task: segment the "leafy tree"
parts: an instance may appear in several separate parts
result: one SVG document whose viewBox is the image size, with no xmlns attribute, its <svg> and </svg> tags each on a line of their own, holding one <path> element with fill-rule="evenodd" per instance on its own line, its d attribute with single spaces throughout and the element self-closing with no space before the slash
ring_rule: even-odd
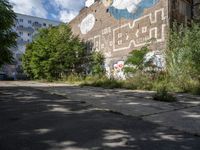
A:
<svg viewBox="0 0 200 150">
<path fill-rule="evenodd" d="M 0 45 L 0 67 L 5 64 L 10 63 L 13 61 L 13 55 L 10 49 L 12 47 L 16 46 L 16 41 L 17 35 L 16 33 L 12 31 L 12 27 L 16 18 L 16 16 L 13 10 L 12 11 L 12 7 L 7 0 L 0 0 Z"/>
<path fill-rule="evenodd" d="M 167 72 L 171 81 L 177 86 L 181 89 L 185 91 L 191 90 L 196 86 L 197 88 L 200 84 L 200 31 L 200 25 L 198 24 L 193 24 L 189 27 L 186 27 L 182 25 L 177 25 L 177 23 L 174 23 L 172 30 L 171 30 L 168 44 L 168 48 L 166 52 Z"/>
<path fill-rule="evenodd" d="M 93 75 L 97 75 L 102 76 L 105 74 L 104 61 L 105 60 L 104 55 L 100 52 L 92 52 L 91 55 L 90 64 L 91 62 L 91 69 L 90 69 Z"/>
<path fill-rule="evenodd" d="M 134 73 L 139 70 L 141 70 L 139 71 L 143 70 L 146 64 L 145 61 L 145 57 L 148 52 L 149 51 L 147 47 L 143 47 L 139 50 L 134 50 L 131 52 L 130 53 L 125 63 L 126 64 L 125 71 L 127 73 Z"/>
<path fill-rule="evenodd" d="M 63 77 L 72 73 L 81 74 L 85 72 L 84 65 L 87 61 L 85 51 L 86 47 L 84 42 L 80 41 L 80 39 L 72 34 L 72 32 L 69 26 L 63 24 L 59 26 L 40 30 L 37 36 L 33 42 L 27 46 L 27 48 L 22 60 L 23 67 L 26 74 L 35 79 L 45 79 L 52 80 L 59 79 Z"/>
</svg>

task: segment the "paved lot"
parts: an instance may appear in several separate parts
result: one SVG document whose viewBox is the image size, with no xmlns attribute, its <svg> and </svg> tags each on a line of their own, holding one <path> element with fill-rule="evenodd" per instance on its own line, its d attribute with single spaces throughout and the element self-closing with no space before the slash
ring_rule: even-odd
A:
<svg viewBox="0 0 200 150">
<path fill-rule="evenodd" d="M 91 105 L 101 109 L 110 110 L 127 115 L 139 117 L 145 120 L 158 124 L 189 133 L 200 136 L 200 96 L 194 96 L 187 94 L 177 94 L 178 101 L 173 103 L 160 102 L 154 101 L 152 99 L 153 92 L 135 91 L 119 89 L 106 89 L 91 87 L 84 87 L 74 86 L 63 84 L 44 83 L 30 82 L 10 82 L 3 85 L 9 86 L 7 85 L 21 86 L 27 86 L 32 87 L 53 93 L 63 95 L 73 100 L 81 100 L 86 102 Z"/>
<path fill-rule="evenodd" d="M 167 111 L 174 113 L 172 106 L 176 107 L 177 104 L 165 104 L 166 106 L 156 102 L 152 103 L 150 99 L 152 93 L 144 93 L 141 95 L 145 96 L 149 104 L 143 102 L 140 92 L 130 93 L 130 91 L 123 90 L 118 94 L 119 90 L 105 90 L 93 88 L 82 88 L 74 86 L 42 84 L 27 82 L 0 82 L 0 150 L 70 150 L 89 149 L 93 150 L 104 149 L 131 149 L 164 150 L 183 149 L 200 150 L 200 138 L 191 134 L 186 133 L 179 130 L 176 130 L 157 124 L 151 122 L 155 119 L 157 123 L 160 120 L 165 120 L 159 114 L 165 115 Z M 115 104 L 113 100 L 116 100 L 116 110 L 123 110 L 127 107 L 121 106 L 126 102 L 130 109 L 127 113 L 131 111 L 131 106 L 134 106 L 147 108 L 152 106 L 154 108 L 148 110 L 144 110 L 140 114 L 141 108 L 133 111 L 138 113 L 134 116 L 126 116 L 104 110 L 107 105 Z M 196 122 L 198 123 L 198 96 L 187 101 L 182 99 L 182 106 L 178 107 L 178 112 L 181 113 L 186 107 L 191 114 L 185 114 L 189 116 L 193 113 L 192 119 L 196 118 Z M 141 119 L 141 116 L 146 117 L 152 117 L 158 115 L 148 121 Z M 58 91 L 66 97 L 51 94 L 58 92 Z M 101 106 L 97 108 L 92 107 L 98 104 Z M 196 108 L 196 116 L 194 113 L 193 107 Z M 132 94 L 135 94 L 136 98 L 132 97 Z M 141 99 L 142 103 L 138 102 L 138 99 Z M 94 96 L 95 98 L 98 103 L 94 102 Z M 82 100 L 87 101 L 87 103 L 83 103 Z M 158 114 L 156 109 L 160 110 Z M 174 117 L 172 113 L 171 115 L 172 119 Z M 125 99 L 121 99 L 124 95 Z M 153 114 L 144 113 L 146 112 L 152 113 Z M 190 126 L 194 126 L 195 122 Z M 92 106 L 89 104 L 95 104 Z M 109 99 L 108 97 L 113 97 Z"/>
</svg>

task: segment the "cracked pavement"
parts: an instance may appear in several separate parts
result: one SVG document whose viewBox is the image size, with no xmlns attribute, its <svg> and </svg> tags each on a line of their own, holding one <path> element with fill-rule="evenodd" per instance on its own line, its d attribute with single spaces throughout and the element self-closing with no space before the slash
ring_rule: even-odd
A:
<svg viewBox="0 0 200 150">
<path fill-rule="evenodd" d="M 0 82 L 0 149 L 4 150 L 11 149 L 35 149 L 127 149 L 200 149 L 200 100 L 198 96 L 194 96 L 187 94 L 177 94 L 178 101 L 173 103 L 158 102 L 152 100 L 153 92 L 137 91 L 118 89 L 106 89 L 91 87 L 81 87 L 74 85 L 47 83 L 30 82 Z M 160 147 L 160 141 L 163 145 Z"/>
</svg>

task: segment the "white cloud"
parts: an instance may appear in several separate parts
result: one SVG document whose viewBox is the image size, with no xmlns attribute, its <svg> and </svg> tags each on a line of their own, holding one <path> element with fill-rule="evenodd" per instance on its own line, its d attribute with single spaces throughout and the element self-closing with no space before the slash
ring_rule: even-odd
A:
<svg viewBox="0 0 200 150">
<path fill-rule="evenodd" d="M 78 15 L 78 11 L 72 11 L 62 10 L 61 12 L 60 10 L 59 17 L 62 22 L 67 22 L 71 21 L 74 17 Z"/>
<path fill-rule="evenodd" d="M 85 4 L 85 0 L 54 0 L 55 5 L 56 5 L 59 10 L 59 16 L 60 20 L 64 22 L 68 22 L 72 20 L 73 18 L 77 16 L 81 8 L 83 8 Z"/>
<path fill-rule="evenodd" d="M 47 12 L 43 6 L 42 1 L 40 0 L 9 0 L 10 2 L 13 6 L 14 11 L 18 13 L 30 15 L 46 18 L 47 16 Z"/>
<path fill-rule="evenodd" d="M 111 5 L 114 7 L 118 9 L 126 9 L 129 11 L 127 12 L 134 13 L 138 8 L 138 4 L 143 0 L 114 0 L 113 4 Z"/>
<path fill-rule="evenodd" d="M 67 9 L 79 11 L 85 4 L 85 0 L 54 0 L 57 6 L 61 8 L 62 9 Z"/>
<path fill-rule="evenodd" d="M 59 19 L 60 21 L 67 22 L 71 21 L 74 17 L 78 15 L 79 11 L 83 8 L 85 4 L 85 0 L 45 0 L 47 1 L 39 0 L 9 0 L 9 1 L 13 6 L 14 11 L 18 13 L 36 16 L 39 17 L 46 18 L 50 17 L 54 19 Z M 55 8 L 52 10 L 48 10 L 52 8 L 53 7 Z M 48 4 L 49 6 L 49 7 L 47 6 Z M 46 2 L 45 4 L 43 3 Z"/>
</svg>

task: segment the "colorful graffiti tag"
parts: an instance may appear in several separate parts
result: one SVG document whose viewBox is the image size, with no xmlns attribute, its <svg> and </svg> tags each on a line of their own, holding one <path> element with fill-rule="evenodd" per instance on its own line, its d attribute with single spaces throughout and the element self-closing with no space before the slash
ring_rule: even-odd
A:
<svg viewBox="0 0 200 150">
<path fill-rule="evenodd" d="M 119 61 L 113 65 L 114 70 L 112 71 L 114 71 L 113 74 L 114 78 L 119 79 L 123 79 L 121 80 L 125 79 L 125 75 L 123 70 L 124 68 L 124 61 Z"/>
<path fill-rule="evenodd" d="M 141 17 L 144 11 L 144 9 L 152 7 L 158 3 L 160 1 L 158 0 L 103 0 L 104 5 L 107 7 L 108 7 L 109 12 L 114 16 L 114 18 L 118 19 L 118 20 L 122 18 L 128 19 L 132 19 L 133 20 L 138 18 Z"/>
</svg>

